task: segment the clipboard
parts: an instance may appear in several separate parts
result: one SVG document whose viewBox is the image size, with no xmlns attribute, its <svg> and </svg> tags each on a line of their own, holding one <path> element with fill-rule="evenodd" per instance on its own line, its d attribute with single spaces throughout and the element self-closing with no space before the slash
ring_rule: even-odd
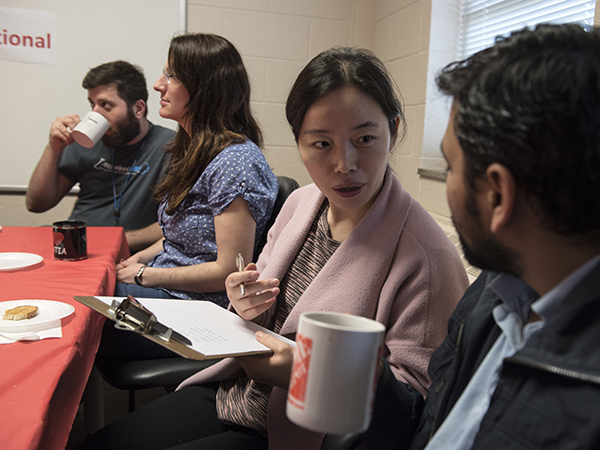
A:
<svg viewBox="0 0 600 450">
<path fill-rule="evenodd" d="M 129 295 L 123 300 L 113 300 L 108 312 L 109 315 L 116 323 L 115 327 L 124 330 L 137 331 L 143 334 L 152 335 L 160 338 L 165 341 L 175 341 L 185 345 L 192 345 L 192 342 L 184 336 L 170 328 L 158 322 L 155 315 L 141 304 L 133 296 Z"/>
<path fill-rule="evenodd" d="M 145 313 L 140 315 L 138 310 L 132 309 L 135 313 L 133 318 L 130 314 L 123 317 L 117 316 L 119 306 L 125 298 L 108 297 L 74 296 L 75 300 L 93 309 L 116 323 L 122 324 L 118 327 L 135 332 L 187 359 L 200 360 L 220 359 L 228 357 L 245 356 L 273 353 L 270 349 L 257 342 L 254 336 L 254 332 L 259 330 L 277 337 L 295 348 L 295 342 L 279 335 L 265 328 L 251 322 L 246 321 L 233 312 L 207 301 L 172 300 L 156 299 L 138 299 Z M 252 341 L 250 346 L 238 346 L 234 343 L 221 351 L 203 349 L 203 343 L 198 343 L 196 335 L 183 326 L 189 315 L 183 308 L 197 307 L 203 318 L 212 314 L 216 314 L 220 320 L 226 320 L 222 324 L 233 333 L 245 332 L 247 343 Z M 172 311 L 172 316 L 183 319 L 177 320 L 171 319 L 170 323 L 160 323 L 151 311 L 160 312 L 159 305 Z M 211 334 L 218 325 L 211 322 L 202 329 Z M 187 338 L 193 345 L 183 344 Z M 219 337 L 210 337 L 218 342 Z M 126 305 L 120 310 L 127 311 Z M 148 304 L 156 305 L 148 308 Z M 178 335 L 184 339 L 177 339 Z"/>
</svg>

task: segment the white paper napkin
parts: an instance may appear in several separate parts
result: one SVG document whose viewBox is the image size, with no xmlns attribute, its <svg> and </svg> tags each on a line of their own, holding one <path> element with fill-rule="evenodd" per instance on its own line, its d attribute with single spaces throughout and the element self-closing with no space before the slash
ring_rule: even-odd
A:
<svg viewBox="0 0 600 450">
<path fill-rule="evenodd" d="M 7 344 L 21 341 L 31 340 L 30 333 L 34 333 L 40 338 L 38 340 L 49 338 L 62 338 L 62 333 L 61 320 L 57 318 L 57 320 L 44 324 L 42 329 L 31 328 L 31 330 L 15 332 L 8 332 L 0 331 L 0 344 Z"/>
</svg>

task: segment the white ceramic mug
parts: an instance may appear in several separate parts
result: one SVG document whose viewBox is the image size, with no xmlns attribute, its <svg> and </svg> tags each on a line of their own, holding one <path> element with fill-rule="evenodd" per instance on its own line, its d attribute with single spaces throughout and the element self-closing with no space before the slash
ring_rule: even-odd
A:
<svg viewBox="0 0 600 450">
<path fill-rule="evenodd" d="M 105 134 L 109 127 L 109 124 L 105 117 L 98 113 L 91 110 L 75 127 L 72 132 L 72 136 L 75 141 L 84 147 L 88 148 L 92 148 L 101 138 Z"/>
<path fill-rule="evenodd" d="M 378 362 L 381 354 L 385 330 L 384 325 L 373 320 L 348 314 L 325 312 L 311 312 L 301 314 L 297 333 L 292 372 L 287 400 L 286 411 L 288 418 L 296 424 L 310 430 L 323 433 L 340 434 L 365 431 L 370 423 L 373 405 Z"/>
</svg>

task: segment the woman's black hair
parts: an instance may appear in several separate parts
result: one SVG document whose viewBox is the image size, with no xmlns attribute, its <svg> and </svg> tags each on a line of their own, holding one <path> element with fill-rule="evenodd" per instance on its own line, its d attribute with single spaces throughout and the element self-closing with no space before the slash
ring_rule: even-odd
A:
<svg viewBox="0 0 600 450">
<path fill-rule="evenodd" d="M 325 95 L 343 87 L 355 87 L 370 96 L 381 108 L 388 120 L 392 137 L 398 134 L 398 143 L 404 137 L 405 127 L 405 118 L 403 113 L 402 100 L 393 80 L 383 63 L 371 52 L 365 49 L 349 47 L 336 47 L 321 53 L 311 60 L 298 76 L 288 96 L 286 107 L 286 115 L 296 140 L 306 113 L 313 103 Z M 395 120 L 398 116 L 400 125 L 397 128 Z"/>
</svg>

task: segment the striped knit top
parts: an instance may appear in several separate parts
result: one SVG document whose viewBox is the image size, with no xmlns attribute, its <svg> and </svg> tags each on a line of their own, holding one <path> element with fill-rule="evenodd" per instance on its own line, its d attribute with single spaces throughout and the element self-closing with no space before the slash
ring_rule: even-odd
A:
<svg viewBox="0 0 600 450">
<path fill-rule="evenodd" d="M 304 292 L 341 243 L 330 238 L 329 226 L 327 220 L 328 201 L 325 199 L 300 250 L 280 283 L 280 291 L 277 300 L 274 331 L 278 333 L 290 312 Z M 221 382 L 217 394 L 216 400 L 217 412 L 219 419 L 228 424 L 236 424 L 257 430 L 261 435 L 267 436 L 267 407 L 272 387 L 251 381 L 243 371 L 239 377 Z"/>
</svg>

